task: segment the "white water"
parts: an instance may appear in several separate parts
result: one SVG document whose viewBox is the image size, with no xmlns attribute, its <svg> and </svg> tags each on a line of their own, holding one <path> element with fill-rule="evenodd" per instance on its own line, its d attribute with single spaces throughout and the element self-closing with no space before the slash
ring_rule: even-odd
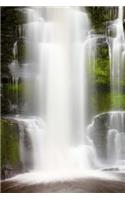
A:
<svg viewBox="0 0 125 200">
<path fill-rule="evenodd" d="M 118 17 L 112 24 L 111 28 L 114 35 L 114 38 L 112 38 L 112 43 L 111 48 L 110 59 L 111 67 L 110 71 L 111 77 L 111 90 L 112 94 L 118 95 L 122 94 L 122 81 L 124 80 L 124 76 L 125 54 L 125 36 L 123 26 L 123 7 L 119 7 L 118 13 Z M 119 109 L 121 109 L 120 100 L 119 102 Z"/>
<path fill-rule="evenodd" d="M 18 122 L 20 133 L 20 149 L 21 159 L 24 168 L 24 172 L 29 171 L 33 172 L 25 175 L 24 179 L 31 180 L 35 175 L 38 182 L 38 176 L 42 176 L 39 181 L 46 179 L 59 179 L 73 177 L 75 178 L 84 176 L 89 174 L 88 170 L 99 166 L 100 162 L 96 155 L 95 147 L 93 141 L 87 137 L 86 124 L 86 116 L 89 108 L 86 106 L 87 90 L 87 66 L 93 64 L 93 69 L 96 65 L 90 61 L 94 61 L 96 54 L 96 37 L 91 38 L 90 32 L 90 24 L 89 19 L 86 13 L 74 8 L 32 8 L 34 9 L 27 8 L 27 23 L 23 27 L 26 40 L 27 59 L 22 69 L 15 63 L 17 47 L 15 42 L 13 51 L 14 59 L 10 67 L 14 79 L 22 76 L 25 87 L 25 103 L 23 111 L 26 115 L 35 115 L 35 117 L 27 117 L 15 116 Z M 117 92 L 120 93 L 120 78 L 119 67 L 124 65 L 124 51 L 121 50 L 124 38 L 124 34 L 121 23 L 122 15 L 120 11 L 119 19 L 115 23 L 117 34 L 113 41 L 111 60 L 111 75 L 112 91 L 116 90 L 115 83 L 117 86 Z M 120 164 L 123 168 L 124 162 L 124 129 L 121 131 L 113 125 L 117 123 L 121 127 L 117 122 L 112 120 L 117 114 L 111 114 L 111 127 L 107 135 L 107 159 L 111 165 Z M 28 147 L 26 145 L 26 134 L 30 143 Z M 119 113 L 120 117 L 118 121 L 124 118 Z M 116 58 L 117 54 L 123 57 Z M 120 27 L 121 34 L 118 32 Z"/>
<path fill-rule="evenodd" d="M 118 107 L 121 111 L 122 107 L 120 97 L 121 94 L 123 94 L 123 88 L 122 84 L 124 79 L 124 75 L 125 69 L 124 70 L 125 62 L 125 37 L 123 25 L 123 7 L 119 7 L 118 12 L 118 18 L 113 22 L 111 27 L 114 35 L 114 37 L 112 40 L 112 42 L 110 58 L 111 67 L 110 72 L 111 76 L 110 80 L 111 84 L 111 103 L 113 98 L 113 95 L 116 95 L 116 98 L 119 98 Z M 107 139 L 107 151 L 108 161 L 110 165 L 118 166 L 122 168 L 125 168 L 125 149 L 124 145 L 125 143 L 125 139 L 124 112 L 115 112 L 115 111 L 110 114 L 110 128 L 108 132 Z M 114 110 L 113 106 L 112 106 L 111 110 Z"/>
<path fill-rule="evenodd" d="M 93 149 L 95 149 L 95 155 L 96 155 L 94 159 L 95 168 L 106 170 L 116 170 L 125 171 L 125 122 L 125 112 L 123 111 L 113 111 L 106 113 L 102 113 L 98 115 L 94 116 L 94 117 L 91 124 L 89 125 L 88 126 L 88 134 L 91 139 L 92 146 L 93 144 Z"/>
<path fill-rule="evenodd" d="M 44 171 L 40 172 L 38 171 L 34 171 L 29 173 L 21 174 L 9 179 L 11 181 L 18 182 L 23 184 L 27 184 L 26 183 L 30 185 L 35 184 L 43 183 L 58 182 L 59 180 L 59 183 L 64 181 L 68 181 L 79 180 L 83 178 L 87 180 L 91 179 L 106 180 L 118 181 L 119 179 L 121 182 L 121 178 L 119 178 L 119 174 L 118 173 L 114 174 L 110 174 L 105 172 L 95 170 L 77 171 L 72 171 L 71 169 L 70 174 L 68 171 L 64 171 L 60 173 L 60 171 L 55 172 L 57 173 L 48 172 L 44 173 Z M 124 178 L 123 176 L 123 180 L 124 182 Z"/>
<path fill-rule="evenodd" d="M 107 152 L 108 164 L 113 166 L 115 167 L 119 167 L 121 169 L 125 169 L 125 136 L 125 112 L 112 112 L 110 115 L 110 129 L 108 130 L 107 137 Z"/>
<path fill-rule="evenodd" d="M 24 74 L 30 75 L 28 77 L 24 76 L 25 92 L 25 98 L 26 104 L 24 108 L 26 113 L 34 112 L 37 117 L 31 120 L 29 119 L 18 120 L 23 126 L 21 124 L 21 134 L 24 134 L 25 128 L 32 144 L 32 159 L 33 161 L 31 169 L 35 171 L 53 171 L 57 174 L 57 171 L 66 172 L 82 170 L 91 168 L 91 163 L 89 159 L 93 154 L 93 150 L 91 146 L 87 141 L 86 134 L 86 111 L 87 113 L 86 104 L 86 65 L 87 62 L 86 57 L 86 46 L 88 38 L 88 33 L 90 29 L 89 19 L 86 13 L 81 11 L 77 8 L 45 8 L 43 9 L 36 8 L 32 9 L 27 9 L 27 24 L 24 25 L 25 35 L 27 40 L 26 44 L 27 54 L 27 62 L 24 67 Z M 26 157 L 24 149 L 24 145 L 22 146 L 21 154 L 25 164 Z M 41 123 L 37 118 L 44 120 L 45 125 L 44 127 L 40 126 Z M 24 144 L 24 139 L 22 141 Z"/>
</svg>

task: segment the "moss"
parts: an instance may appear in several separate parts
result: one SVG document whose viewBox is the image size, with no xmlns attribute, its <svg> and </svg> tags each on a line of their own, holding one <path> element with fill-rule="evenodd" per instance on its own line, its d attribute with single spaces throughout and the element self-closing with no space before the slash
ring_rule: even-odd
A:
<svg viewBox="0 0 125 200">
<path fill-rule="evenodd" d="M 17 125 L 13 122 L 9 121 L 11 120 L 2 119 L 1 122 L 1 164 L 2 168 L 3 166 L 8 164 L 14 167 L 17 165 L 18 165 L 19 161 L 19 142 L 18 129 Z"/>
<path fill-rule="evenodd" d="M 24 101 L 24 85 L 19 79 L 19 83 L 18 85 L 11 83 L 13 82 L 9 83 L 6 83 L 2 84 L 1 95 L 2 93 L 1 102 L 2 102 L 1 107 L 2 114 L 14 114 L 21 111 L 22 105 Z M 11 104 L 12 105 L 16 105 L 18 106 L 16 110 L 12 110 Z"/>
<path fill-rule="evenodd" d="M 10 92 L 16 92 L 20 93 L 24 91 L 24 87 L 23 83 L 19 84 L 18 83 L 18 88 L 16 84 L 6 84 L 6 89 Z"/>
<path fill-rule="evenodd" d="M 110 93 L 106 93 L 102 92 L 101 94 L 98 94 L 98 91 L 96 94 L 92 96 L 92 101 L 91 99 L 92 102 L 93 108 L 94 106 L 93 110 L 97 109 L 96 110 L 96 113 L 106 112 L 110 110 L 111 106 L 111 98 Z"/>
<path fill-rule="evenodd" d="M 125 110 L 125 94 L 117 95 L 119 94 L 113 94 L 112 97 L 111 101 L 112 99 L 112 107 L 115 109 L 120 109 Z"/>
<path fill-rule="evenodd" d="M 110 76 L 109 69 L 109 61 L 110 60 L 106 59 L 101 60 L 103 59 L 98 59 L 96 60 L 95 73 L 96 79 L 96 83 L 103 84 L 109 84 L 110 78 L 110 77 L 109 74 Z"/>
<path fill-rule="evenodd" d="M 98 92 L 91 97 L 91 102 L 93 106 L 93 110 L 97 109 L 96 110 L 96 113 L 107 112 L 113 109 L 114 110 L 125 110 L 125 94 L 112 94 L 109 92 L 108 94 L 107 92 L 103 93 L 105 92 L 99 93 Z"/>
</svg>

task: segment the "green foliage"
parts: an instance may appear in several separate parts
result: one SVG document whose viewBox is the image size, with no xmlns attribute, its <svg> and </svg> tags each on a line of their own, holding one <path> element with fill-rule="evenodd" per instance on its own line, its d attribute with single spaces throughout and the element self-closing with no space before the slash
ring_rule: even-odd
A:
<svg viewBox="0 0 125 200">
<path fill-rule="evenodd" d="M 1 106 L 2 114 L 14 114 L 18 112 L 20 112 L 22 103 L 24 100 L 24 94 L 23 96 L 24 90 L 24 85 L 21 81 L 18 85 L 10 83 L 6 83 L 2 84 L 1 97 L 1 102 L 2 102 Z M 11 109 L 11 105 L 9 104 L 17 105 L 18 103 L 18 108 L 15 110 L 9 110 Z"/>
<path fill-rule="evenodd" d="M 91 103 L 93 106 L 92 110 L 93 109 L 97 113 L 106 112 L 111 110 L 114 109 L 114 110 L 121 109 L 125 110 L 125 93 L 123 92 L 122 94 L 112 94 L 111 90 L 110 69 L 110 64 L 108 52 L 108 48 L 106 47 L 98 47 L 97 50 L 96 60 L 91 60 L 89 67 L 89 71 L 91 83 L 91 87 L 95 88 L 91 99 Z M 123 79 L 120 80 L 120 84 L 124 92 L 125 85 L 124 73 L 123 75 Z"/>
<path fill-rule="evenodd" d="M 6 164 L 8 164 L 12 166 L 16 166 L 19 161 L 19 138 L 17 129 L 17 125 L 14 123 L 8 120 L 2 119 L 1 122 L 1 163 L 3 167 Z"/>
<path fill-rule="evenodd" d="M 23 92 L 24 88 L 24 87 L 23 83 L 17 85 L 15 84 L 6 84 L 6 91 L 7 89 L 9 93 L 13 92 L 18 93 L 16 92 L 20 93 Z"/>
<path fill-rule="evenodd" d="M 116 94 L 112 95 L 111 93 L 105 92 L 107 93 L 103 92 L 101 93 L 97 93 L 92 96 L 91 101 L 93 106 L 93 110 L 96 110 L 96 113 L 107 112 L 113 109 L 114 110 L 125 110 L 125 94 L 117 95 Z"/>
<path fill-rule="evenodd" d="M 101 59 L 101 57 L 97 57 L 95 60 L 90 62 L 89 70 L 90 76 L 93 81 L 93 83 L 91 84 L 96 85 L 108 85 L 109 87 L 110 81 L 110 66 L 109 59 L 104 57 L 104 55 Z M 105 54 L 105 51 L 104 52 Z"/>
<path fill-rule="evenodd" d="M 103 92 L 100 94 L 97 93 L 92 96 L 92 103 L 94 108 L 92 109 L 97 111 L 95 112 L 97 113 L 106 112 L 110 110 L 111 104 L 110 105 L 111 98 L 110 93 L 105 93 Z"/>
<path fill-rule="evenodd" d="M 112 95 L 111 103 L 113 108 L 116 109 L 118 109 L 125 110 L 125 94 L 117 95 L 119 94 L 116 94 Z"/>
<path fill-rule="evenodd" d="M 109 84 L 110 79 L 109 70 L 110 66 L 109 68 L 109 60 L 107 59 L 96 59 L 95 65 L 95 69 L 94 73 L 96 78 L 96 84 Z"/>
</svg>

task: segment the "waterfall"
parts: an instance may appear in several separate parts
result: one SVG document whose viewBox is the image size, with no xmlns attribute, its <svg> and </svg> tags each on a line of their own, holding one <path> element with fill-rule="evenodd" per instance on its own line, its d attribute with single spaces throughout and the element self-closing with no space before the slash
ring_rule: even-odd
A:
<svg viewBox="0 0 125 200">
<path fill-rule="evenodd" d="M 123 26 L 123 7 L 119 7 L 118 14 L 118 18 L 114 21 L 113 22 L 111 26 L 111 30 L 112 30 L 114 37 L 113 35 L 112 41 L 110 57 L 111 69 L 110 68 L 111 79 L 111 92 L 113 96 L 114 94 L 118 96 L 118 95 L 122 94 L 123 90 L 122 88 L 122 84 L 124 72 L 125 48 L 125 38 Z M 119 109 L 121 108 L 120 101 L 119 103 Z"/>
<path fill-rule="evenodd" d="M 17 41 L 15 41 L 13 47 L 12 52 L 13 58 L 12 62 L 8 65 L 9 70 L 12 76 L 12 85 L 15 87 L 16 91 L 14 95 L 15 95 L 15 100 L 16 100 L 15 102 L 11 102 L 9 103 L 10 105 L 10 109 L 11 111 L 16 110 L 17 113 L 18 109 L 18 92 L 19 76 L 19 69 L 18 56 Z"/>
<path fill-rule="evenodd" d="M 108 130 L 107 137 L 107 150 L 108 164 L 119 167 L 124 168 L 125 166 L 125 146 L 124 148 L 125 140 L 125 113 L 123 112 L 112 112 L 110 115 L 110 129 Z"/>
<path fill-rule="evenodd" d="M 86 56 L 87 54 L 86 49 L 91 50 L 95 45 L 95 39 L 91 38 L 89 33 L 90 29 L 90 24 L 89 19 L 85 10 L 83 12 L 76 8 L 27 8 L 27 23 L 22 26 L 24 27 L 19 29 L 19 32 L 23 32 L 25 37 L 26 55 L 26 60 L 19 72 L 24 84 L 24 94 L 25 104 L 22 110 L 24 117 L 19 116 L 15 118 L 18 122 L 20 133 L 20 147 L 21 159 L 24 166 L 24 171 L 32 170 L 37 171 L 54 171 L 55 174 L 58 171 L 66 172 L 82 170 L 87 170 L 91 168 L 93 151 L 93 147 L 86 134 L 86 115 L 89 109 L 86 107 L 87 97 L 87 67 L 91 56 Z M 26 134 L 30 142 L 30 150 L 25 146 Z M 27 116 L 32 114 L 32 119 Z"/>
<path fill-rule="evenodd" d="M 110 39 L 106 36 L 99 34 L 92 33 L 90 21 L 85 9 L 81 11 L 79 8 L 67 7 L 51 8 L 53 7 L 31 8 L 25 8 L 27 19 L 26 23 L 18 27 L 19 36 L 23 36 L 26 53 L 24 62 L 20 64 L 18 61 L 18 40 L 13 44 L 13 61 L 8 65 L 13 78 L 13 83 L 18 87 L 20 77 L 24 87 L 23 94 L 24 103 L 21 109 L 21 113 L 12 117 L 18 124 L 20 139 L 20 158 L 24 172 L 39 172 L 43 175 L 58 176 L 62 177 L 64 173 L 69 176 L 85 173 L 89 170 L 108 167 L 108 168 L 115 167 L 124 168 L 125 160 L 125 151 L 124 147 L 125 141 L 125 114 L 121 111 L 108 112 L 106 123 L 104 118 L 105 114 L 103 113 L 94 117 L 91 124 L 88 125 L 88 114 L 92 116 L 98 111 L 90 109 L 92 102 L 90 98 L 92 94 L 96 91 L 96 72 L 97 52 L 102 44 L 109 47 L 111 96 L 116 95 L 121 95 L 123 91 L 122 83 L 125 60 L 125 39 L 123 27 L 123 10 L 119 7 L 119 12 L 118 19 L 114 20 L 109 27 L 114 34 Z M 89 74 L 90 69 L 94 75 Z M 121 109 L 120 101 L 119 103 L 119 109 Z M 111 41 L 108 45 L 108 39 Z M 114 110 L 113 106 L 111 109 Z"/>
<path fill-rule="evenodd" d="M 108 169 L 117 170 L 125 170 L 125 146 L 124 148 L 125 140 L 125 112 L 123 111 L 110 111 L 112 112 L 102 113 L 97 115 L 93 117 L 92 123 L 88 125 L 87 132 L 89 136 L 91 143 L 91 147 L 92 145 L 95 152 L 93 156 L 95 155 L 94 161 L 96 168 L 110 170 Z"/>
<path fill-rule="evenodd" d="M 116 95 L 116 99 L 118 97 L 120 100 L 119 96 L 124 93 L 123 92 L 123 88 L 122 83 L 124 79 L 124 68 L 125 62 L 124 64 L 125 56 L 125 38 L 123 26 L 123 7 L 119 7 L 118 12 L 118 18 L 113 22 L 111 27 L 113 28 L 114 36 L 112 40 L 112 44 L 110 58 L 111 67 L 110 71 L 111 77 L 111 99 L 113 99 L 113 95 Z M 118 166 L 120 165 L 123 167 L 125 164 L 125 150 L 124 146 L 125 138 L 124 116 L 124 112 L 119 112 L 119 113 L 115 111 L 111 113 L 110 118 L 110 130 L 108 131 L 107 138 L 107 149 L 108 159 L 110 164 Z M 118 109 L 122 110 L 121 109 L 121 102 L 119 99 L 118 105 Z M 112 110 L 114 110 L 113 106 L 112 105 Z"/>
<path fill-rule="evenodd" d="M 92 141 L 93 149 L 95 149 L 96 154 L 95 161 L 97 168 L 118 169 L 124 170 L 125 168 L 125 146 L 124 148 L 125 140 L 125 112 L 120 110 L 123 110 L 119 96 L 123 94 L 123 84 L 125 68 L 125 38 L 123 26 L 123 8 L 119 6 L 118 13 L 118 18 L 112 22 L 108 28 L 112 32 L 112 36 L 109 39 L 110 43 L 108 45 L 109 49 L 110 71 L 111 101 L 113 104 L 113 99 L 115 94 L 117 99 L 118 97 L 119 101 L 117 107 L 118 111 L 113 111 L 115 110 L 112 104 L 111 109 L 112 111 L 107 114 L 106 113 L 102 113 L 94 117 L 91 124 L 89 125 L 88 126 L 88 133 Z M 99 38 L 99 36 L 97 36 L 97 42 Z"/>
</svg>

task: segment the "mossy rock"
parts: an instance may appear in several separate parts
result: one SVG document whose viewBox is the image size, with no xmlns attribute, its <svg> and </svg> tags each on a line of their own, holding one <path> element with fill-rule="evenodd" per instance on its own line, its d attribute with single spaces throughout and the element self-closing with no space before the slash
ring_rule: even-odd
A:
<svg viewBox="0 0 125 200">
<path fill-rule="evenodd" d="M 24 90 L 24 85 L 21 81 L 19 78 L 19 80 L 18 87 L 16 84 L 10 83 L 6 83 L 2 84 L 1 93 L 1 111 L 3 115 L 14 114 L 20 113 L 22 109 L 22 107 L 24 103 L 24 94 L 23 96 Z"/>
<path fill-rule="evenodd" d="M 17 124 L 13 121 L 6 119 L 2 118 L 4 119 L 1 119 L 1 173 L 2 179 L 11 177 L 12 176 L 20 172 L 22 167 L 20 166 L 22 165 L 20 161 L 19 143 L 19 133 Z"/>
</svg>

